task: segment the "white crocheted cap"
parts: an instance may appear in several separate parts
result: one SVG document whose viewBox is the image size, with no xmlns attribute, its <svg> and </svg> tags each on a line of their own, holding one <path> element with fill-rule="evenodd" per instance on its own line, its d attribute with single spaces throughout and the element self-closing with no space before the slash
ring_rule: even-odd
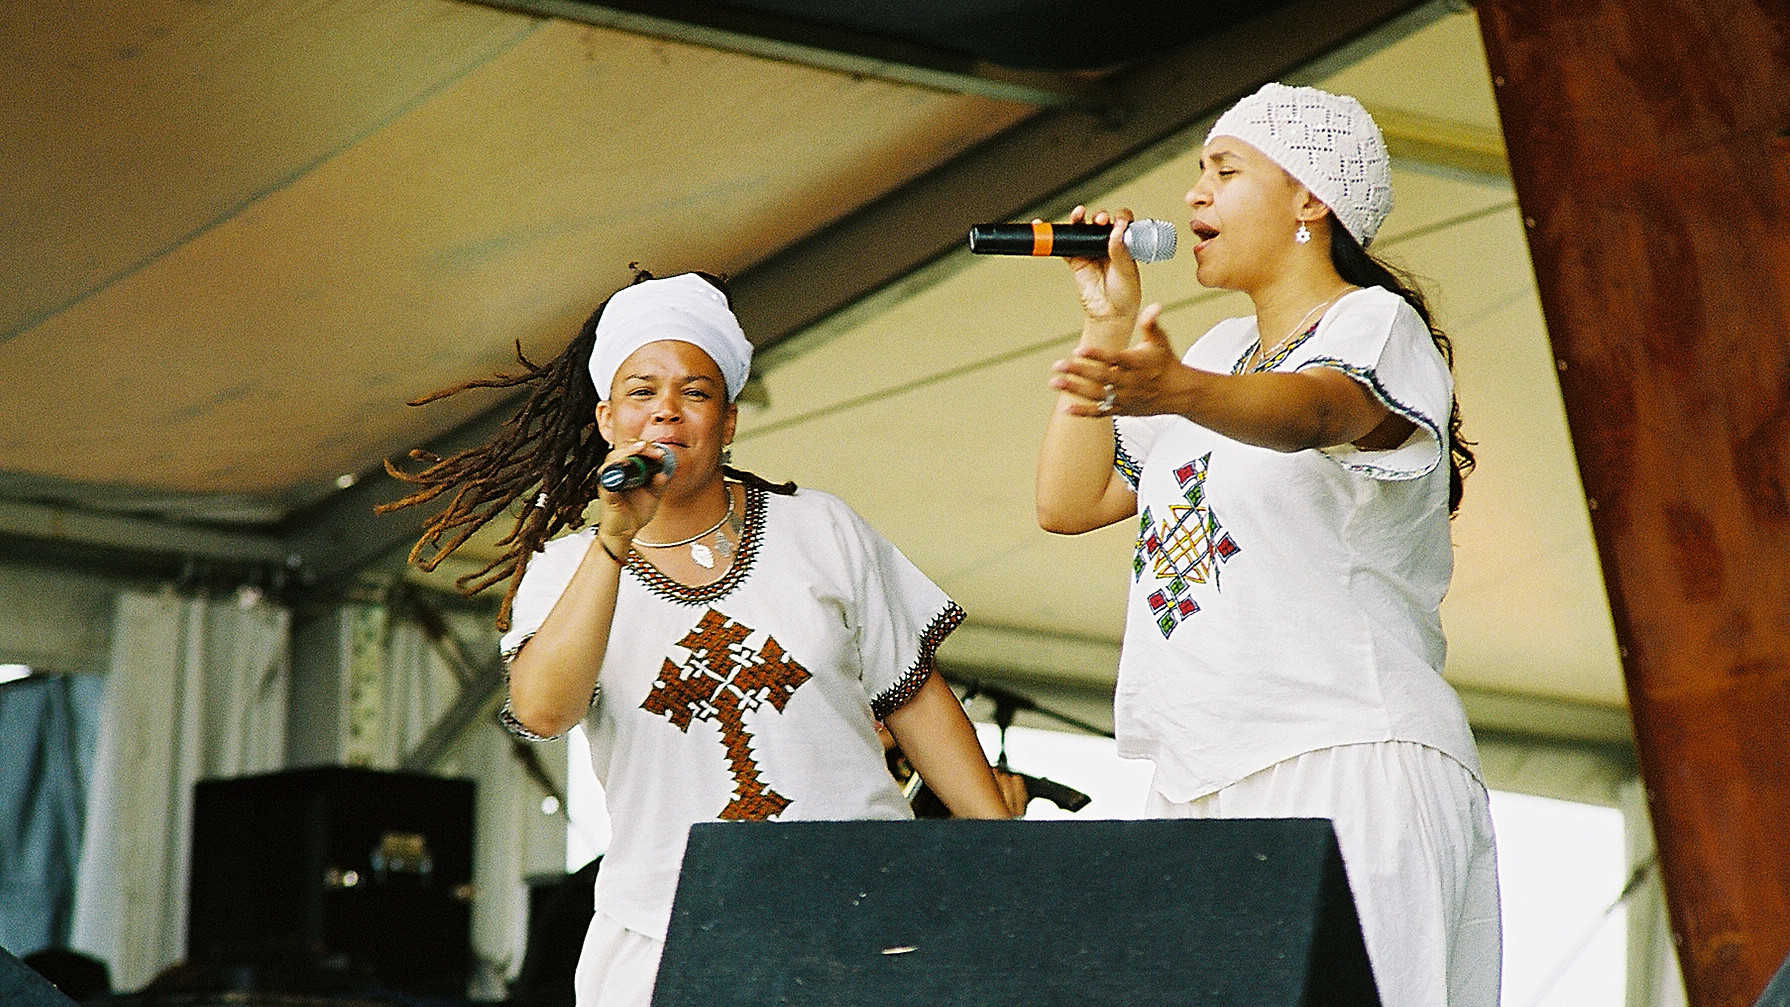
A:
<svg viewBox="0 0 1790 1007">
<path fill-rule="evenodd" d="M 1369 245 L 1392 206 L 1389 157 L 1379 128 L 1357 100 L 1309 87 L 1294 87 L 1272 82 L 1237 103 L 1216 122 L 1206 140 L 1225 135 L 1245 141 L 1270 158 L 1325 203 L 1362 247 Z"/>
<path fill-rule="evenodd" d="M 649 280 L 624 288 L 612 295 L 599 317 L 589 369 L 600 400 L 608 401 L 615 373 L 632 353 L 649 343 L 665 339 L 692 343 L 712 358 L 723 376 L 729 402 L 735 399 L 749 376 L 753 349 L 728 305 L 725 294 L 696 273 L 685 273 L 662 279 Z"/>
</svg>

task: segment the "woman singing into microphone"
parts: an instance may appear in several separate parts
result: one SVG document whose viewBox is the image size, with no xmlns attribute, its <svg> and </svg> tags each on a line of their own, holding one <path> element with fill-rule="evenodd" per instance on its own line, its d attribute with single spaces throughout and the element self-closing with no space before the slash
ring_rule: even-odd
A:
<svg viewBox="0 0 1790 1007">
<path fill-rule="evenodd" d="M 1451 578 L 1450 521 L 1472 460 L 1453 397 L 1451 350 L 1419 294 L 1365 251 L 1391 206 L 1389 162 L 1379 130 L 1357 101 L 1314 89 L 1269 84 L 1221 116 L 1204 144 L 1200 175 L 1187 195 L 1201 284 L 1247 292 L 1256 313 L 1218 323 L 1178 360 L 1158 322 L 1160 305 L 1143 306 L 1138 272 L 1121 239 L 1130 211 L 1094 213 L 1095 224 L 1116 223 L 1104 258 L 1069 259 L 1085 318 L 1080 347 L 1053 369 L 1059 399 L 1044 439 L 1036 492 L 1041 526 L 1069 535 L 1132 519 L 1138 522 L 1115 714 L 1122 754 L 1155 762 L 1149 812 L 1164 817 L 1323 817 L 1334 821 L 1382 1000 L 1389 1007 L 1493 1007 L 1499 1001 L 1501 941 L 1493 832 L 1475 746 L 1459 701 L 1441 676 L 1445 646 L 1437 610 Z"/>
<path fill-rule="evenodd" d="M 880 718 L 930 786 L 958 816 L 996 818 L 1013 815 L 956 697 L 933 670 L 935 649 L 964 615 L 948 597 L 841 501 L 824 493 L 773 485 L 724 464 L 752 354 L 718 279 L 692 272 L 658 280 L 643 274 L 600 307 L 558 360 L 481 386 L 534 385 L 528 401 L 495 441 L 401 478 L 424 487 L 397 507 L 456 490 L 447 509 L 431 521 L 417 550 L 435 546 L 430 568 L 481 525 L 519 500 L 524 507 L 505 556 L 462 585 L 474 590 L 511 577 L 499 623 L 511 677 L 503 721 L 523 738 L 549 739 L 582 722 L 614 825 L 575 982 L 579 1007 L 647 1007 L 689 826 L 714 819 L 903 819 L 912 815 L 886 766 L 876 724 Z M 602 468 L 632 455 L 676 462 L 644 485 L 615 491 L 598 487 Z M 596 524 L 555 540 L 557 531 L 579 527 L 593 497 L 602 503 Z"/>
</svg>

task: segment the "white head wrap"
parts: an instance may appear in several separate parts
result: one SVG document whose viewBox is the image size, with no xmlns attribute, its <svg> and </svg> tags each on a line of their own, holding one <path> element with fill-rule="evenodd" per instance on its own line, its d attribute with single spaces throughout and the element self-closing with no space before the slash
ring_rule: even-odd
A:
<svg viewBox="0 0 1790 1007">
<path fill-rule="evenodd" d="M 1309 87 L 1294 87 L 1272 82 L 1237 103 L 1218 120 L 1207 137 L 1228 136 L 1239 138 L 1262 152 L 1323 201 L 1362 247 L 1369 245 L 1392 206 L 1389 158 L 1380 130 L 1357 100 Z"/>
<path fill-rule="evenodd" d="M 608 401 L 615 373 L 632 353 L 648 343 L 664 340 L 678 340 L 693 344 L 713 359 L 724 378 L 728 401 L 733 401 L 748 378 L 753 348 L 727 304 L 726 296 L 711 283 L 693 272 L 667 278 L 644 281 L 612 294 L 598 321 L 589 369 L 600 399 Z"/>
</svg>

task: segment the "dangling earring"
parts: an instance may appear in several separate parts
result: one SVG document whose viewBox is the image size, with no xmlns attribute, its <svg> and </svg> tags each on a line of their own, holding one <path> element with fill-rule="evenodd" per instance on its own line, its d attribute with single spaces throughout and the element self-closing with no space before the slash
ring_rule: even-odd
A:
<svg viewBox="0 0 1790 1007">
<path fill-rule="evenodd" d="M 1311 239 L 1312 235 L 1304 221 L 1300 221 L 1296 229 L 1294 237 L 1295 241 L 1300 244 L 1308 243 Z"/>
</svg>

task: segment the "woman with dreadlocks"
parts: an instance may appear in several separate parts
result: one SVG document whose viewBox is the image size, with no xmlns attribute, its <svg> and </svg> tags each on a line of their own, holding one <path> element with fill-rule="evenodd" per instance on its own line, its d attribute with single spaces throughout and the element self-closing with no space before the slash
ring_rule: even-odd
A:
<svg viewBox="0 0 1790 1007">
<path fill-rule="evenodd" d="M 1138 270 L 1121 240 L 1130 212 L 1093 214 L 1093 222 L 1114 225 L 1106 257 L 1069 260 L 1085 317 L 1081 345 L 1052 374 L 1059 401 L 1047 429 L 1037 480 L 1037 511 L 1044 528 L 1069 535 L 1128 520 L 1138 528 L 1114 713 L 1121 754 L 1155 763 L 1148 810 L 1159 817 L 1319 817 L 1333 820 L 1382 1000 L 1389 1007 L 1493 1007 L 1499 1000 L 1501 946 L 1495 848 L 1477 752 L 1458 698 L 1441 676 L 1445 647 L 1438 609 L 1452 573 L 1450 520 L 1472 461 L 1454 401 L 1450 346 L 1416 291 L 1365 251 L 1391 206 L 1389 159 L 1378 127 L 1354 98 L 1270 83 L 1221 116 L 1204 143 L 1200 173 L 1187 194 L 1200 284 L 1246 292 L 1256 312 L 1217 323 L 1178 360 L 1158 322 L 1161 305 L 1143 307 Z"/>
<path fill-rule="evenodd" d="M 934 791 L 958 816 L 1000 818 L 1012 813 L 956 697 L 933 669 L 937 644 L 964 618 L 960 608 L 842 502 L 826 493 L 774 485 L 723 465 L 752 353 L 717 279 L 695 273 L 637 282 L 611 296 L 554 363 L 482 385 L 535 383 L 533 395 L 496 441 L 404 477 L 425 487 L 399 507 L 458 488 L 448 508 L 429 525 L 419 549 L 455 531 L 428 566 L 515 500 L 525 503 L 505 556 L 469 581 L 472 588 L 513 577 L 499 621 L 511 677 L 503 722 L 525 739 L 550 739 L 582 722 L 614 826 L 576 979 L 579 1007 L 648 1004 L 689 825 L 706 819 L 908 819 L 912 814 L 886 767 L 875 723 L 881 719 Z M 636 457 L 660 470 L 644 485 L 612 491 L 598 482 L 604 467 Z M 596 524 L 548 542 L 562 528 L 576 527 L 593 496 L 602 503 Z"/>
</svg>

